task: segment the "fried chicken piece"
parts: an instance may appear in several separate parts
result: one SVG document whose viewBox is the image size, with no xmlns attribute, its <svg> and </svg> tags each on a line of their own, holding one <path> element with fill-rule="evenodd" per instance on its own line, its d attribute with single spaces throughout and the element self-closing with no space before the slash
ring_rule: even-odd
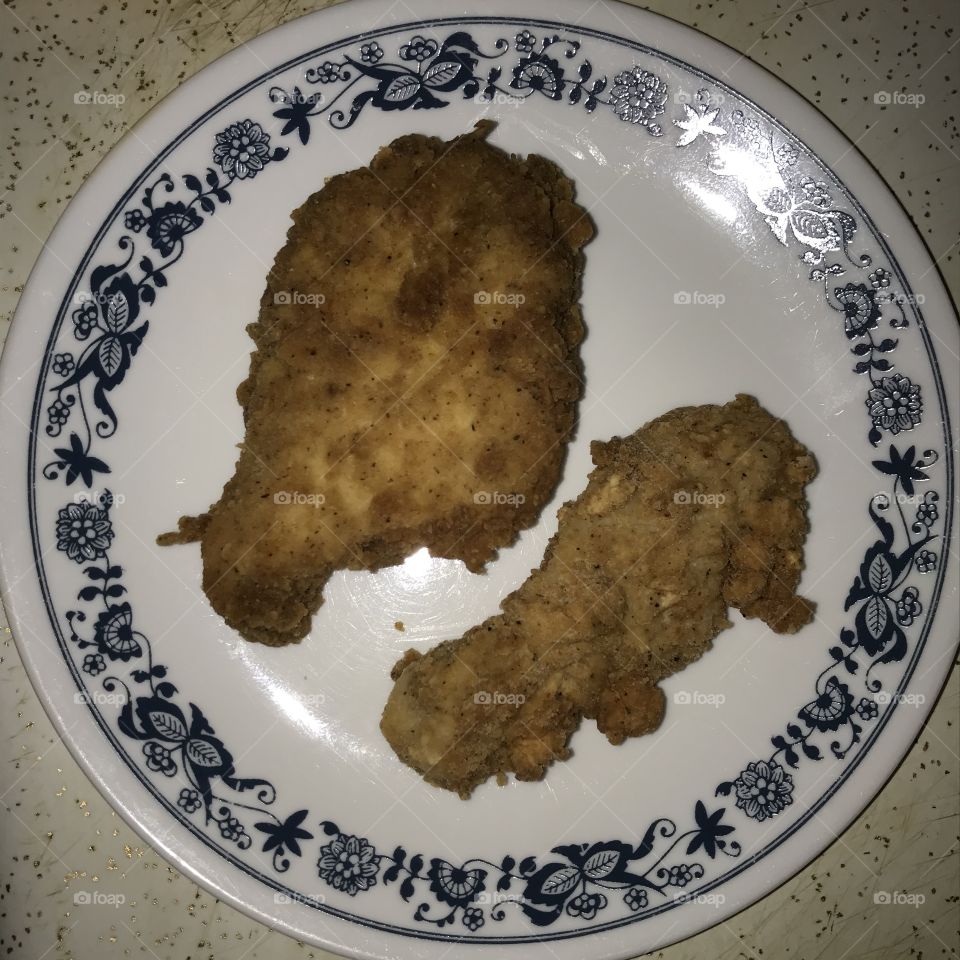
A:
<svg viewBox="0 0 960 960">
<path fill-rule="evenodd" d="M 728 625 L 727 607 L 737 607 L 746 617 L 759 617 L 778 633 L 793 633 L 812 619 L 814 604 L 795 595 L 802 571 L 802 550 L 808 528 L 804 487 L 817 474 L 813 456 L 751 396 L 739 395 L 729 404 L 679 408 L 657 418 L 630 436 L 591 444 L 594 467 L 585 492 L 559 510 L 559 528 L 549 543 L 541 566 L 502 603 L 502 611 L 457 639 L 444 642 L 422 656 L 411 649 L 393 669 L 394 686 L 382 715 L 381 730 L 400 758 L 432 784 L 467 795 L 487 778 L 513 772 L 522 780 L 542 779 L 548 765 L 571 755 L 567 743 L 582 717 L 593 718 L 612 744 L 655 730 L 662 721 L 666 701 L 657 683 L 699 658 Z"/>
<path fill-rule="evenodd" d="M 573 200 L 573 184 L 554 163 L 534 155 L 521 160 L 485 143 L 493 123 L 481 122 L 474 131 L 449 142 L 418 135 L 404 136 L 379 151 L 370 166 L 334 177 L 293 213 L 293 225 L 269 275 L 258 322 L 247 328 L 256 345 L 247 379 L 237 389 L 247 427 L 235 473 L 206 515 L 181 518 L 179 532 L 158 538 L 163 544 L 201 540 L 204 590 L 218 613 L 247 639 L 277 646 L 305 636 L 329 576 L 338 569 L 371 570 L 398 563 L 422 546 L 438 557 L 461 559 L 475 572 L 536 519 L 557 484 L 583 381 L 578 348 L 584 334 L 578 300 L 583 246 L 594 233 L 589 218 Z"/>
</svg>

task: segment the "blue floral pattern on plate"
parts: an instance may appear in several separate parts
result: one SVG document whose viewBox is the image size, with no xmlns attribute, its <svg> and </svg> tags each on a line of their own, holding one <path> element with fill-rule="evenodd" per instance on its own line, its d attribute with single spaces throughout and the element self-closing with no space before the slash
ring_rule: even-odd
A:
<svg viewBox="0 0 960 960">
<path fill-rule="evenodd" d="M 230 750 L 197 704 L 183 697 L 141 629 L 112 551 L 116 548 L 110 491 L 65 503 L 55 523 L 56 546 L 84 575 L 75 606 L 64 614 L 83 671 L 121 704 L 111 722 L 138 751 L 148 775 L 178 782 L 177 808 L 239 851 L 257 847 L 277 875 L 310 852 L 320 881 L 349 899 L 393 883 L 416 923 L 438 929 L 459 924 L 465 938 L 516 909 L 536 928 L 548 927 L 564 916 L 585 928 L 615 912 L 636 918 L 670 900 L 682 900 L 715 860 L 740 856 L 736 816 L 764 822 L 791 807 L 800 763 L 845 759 L 891 699 L 875 670 L 905 660 L 924 613 L 916 579 L 937 570 L 938 491 L 915 487 L 929 482 L 939 454 L 902 443 L 924 416 L 920 385 L 892 361 L 899 333 L 908 327 L 909 298 L 895 290 L 895 271 L 853 251 L 859 224 L 833 200 L 831 188 L 811 175 L 802 147 L 744 109 L 725 110 L 702 88 L 668 117 L 669 90 L 653 63 L 621 63 L 599 74 L 576 38 L 523 28 L 485 48 L 463 29 L 439 38 L 413 32 L 394 47 L 366 38 L 339 58 L 325 58 L 304 70 L 302 85 L 270 87 L 264 110 L 283 123 L 277 136 L 306 147 L 319 117 L 345 131 L 365 112 L 443 109 L 456 99 L 542 98 L 592 113 L 599 108 L 672 149 L 703 150 L 705 166 L 718 177 L 733 176 L 731 157 L 738 151 L 765 173 L 746 193 L 780 245 L 796 248 L 850 346 L 854 375 L 864 377 L 864 414 L 870 444 L 896 440 L 873 466 L 891 487 L 865 507 L 878 534 L 854 577 L 844 606 L 850 616 L 804 704 L 771 740 L 772 754 L 752 760 L 714 792 L 734 804 L 712 808 L 698 799 L 683 827 L 671 818 L 656 818 L 638 839 L 561 843 L 544 856 L 510 853 L 492 860 L 477 856 L 459 864 L 396 847 L 388 853 L 301 804 L 283 816 L 275 811 L 278 790 L 266 779 L 240 775 Z M 109 395 L 126 378 L 149 331 L 148 315 L 193 235 L 243 188 L 286 158 L 291 147 L 272 144 L 263 118 L 235 118 L 213 137 L 209 166 L 200 174 L 160 175 L 144 189 L 139 202 L 118 214 L 125 229 L 117 255 L 91 269 L 88 289 L 71 313 L 72 329 L 51 354 L 46 436 L 69 435 L 42 471 L 47 480 L 92 489 L 98 478 L 112 473 L 105 444 L 120 425 Z"/>
</svg>

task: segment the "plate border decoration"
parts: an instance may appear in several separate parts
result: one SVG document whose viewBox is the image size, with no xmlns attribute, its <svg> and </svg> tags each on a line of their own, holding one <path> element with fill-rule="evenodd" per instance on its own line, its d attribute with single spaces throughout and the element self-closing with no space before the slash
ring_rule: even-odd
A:
<svg viewBox="0 0 960 960">
<path fill-rule="evenodd" d="M 287 157 L 288 148 L 272 146 L 261 124 L 247 117 L 234 119 L 215 137 L 211 167 L 201 176 L 184 174 L 181 187 L 166 173 L 145 187 L 139 206 L 128 207 L 131 188 L 102 224 L 60 306 L 42 366 L 31 425 L 28 487 L 32 539 L 42 591 L 61 650 L 93 716 L 127 765 L 166 808 L 211 848 L 279 892 L 334 915 L 407 935 L 479 942 L 522 942 L 530 936 L 479 937 L 398 926 L 354 915 L 292 890 L 256 871 L 184 818 L 203 809 L 204 825 L 243 851 L 252 845 L 251 826 L 278 875 L 303 853 L 299 842 L 318 839 L 317 873 L 330 885 L 353 895 L 394 880 L 402 898 L 433 896 L 418 905 L 412 919 L 439 929 L 458 920 L 472 935 L 487 919 L 502 920 L 513 882 L 524 884 L 519 907 L 535 926 L 548 927 L 564 913 L 586 924 L 545 938 L 577 936 L 651 916 L 712 889 L 745 866 L 720 875 L 687 895 L 685 886 L 704 877 L 703 864 L 682 860 L 696 855 L 738 857 L 741 848 L 723 814 L 763 820 L 792 803 L 792 769 L 824 758 L 826 748 L 838 761 L 846 758 L 868 723 L 877 722 L 852 761 L 810 811 L 749 861 L 760 859 L 804 823 L 845 780 L 895 710 L 925 641 L 942 587 L 943 569 L 930 545 L 940 535 L 947 556 L 952 514 L 953 462 L 946 457 L 945 524 L 937 535 L 939 492 L 914 493 L 938 459 L 937 451 L 897 447 L 922 418 L 920 388 L 889 361 L 898 341 L 875 333 L 884 321 L 894 332 L 908 327 L 908 307 L 927 349 L 947 437 L 950 426 L 940 377 L 919 307 L 893 255 L 845 186 L 796 138 L 744 96 L 689 64 L 621 37 L 580 27 L 576 31 L 670 63 L 706 82 L 666 125 L 667 84 L 640 64 L 621 65 L 611 81 L 579 57 L 582 42 L 549 33 L 566 25 L 528 18 L 462 17 L 393 25 L 323 46 L 268 72 L 210 109 L 154 160 L 151 169 L 186 136 L 236 98 L 293 66 L 358 43 L 356 55 L 306 70 L 307 83 L 347 84 L 329 104 L 323 97 L 272 87 L 267 96 L 285 125 L 279 136 L 309 142 L 310 118 L 327 112 L 332 126 L 350 127 L 367 105 L 384 110 L 433 109 L 450 103 L 439 95 L 544 97 L 592 111 L 600 105 L 657 138 L 676 131 L 676 149 L 706 143 L 707 165 L 716 176 L 729 176 L 725 151 L 740 150 L 762 171 L 765 190 L 749 197 L 782 246 L 797 245 L 851 345 L 855 375 L 864 376 L 869 442 L 876 448 L 888 433 L 889 454 L 872 465 L 892 482 L 890 493 L 873 499 L 866 508 L 880 536 L 867 551 L 844 606 L 853 611 L 815 684 L 814 699 L 800 707 L 784 732 L 770 739 L 775 751 L 717 787 L 717 796 L 733 796 L 737 807 L 714 810 L 697 800 L 690 827 L 658 818 L 637 845 L 615 841 L 557 846 L 556 859 L 508 856 L 494 862 L 475 857 L 459 866 L 396 848 L 390 855 L 301 808 L 282 818 L 271 811 L 277 792 L 268 781 L 237 776 L 228 749 L 193 702 L 185 712 L 162 664 L 154 664 L 148 638 L 134 628 L 132 605 L 123 599 L 122 568 L 107 557 L 113 540 L 110 492 L 75 496 L 57 515 L 57 547 L 83 567 L 88 583 L 78 591 L 78 608 L 65 613 L 70 643 L 65 643 L 43 573 L 37 529 L 34 481 L 36 441 L 48 370 L 62 378 L 47 409 L 47 436 L 58 437 L 75 411 L 84 425 L 42 470 L 46 479 L 93 486 L 95 474 L 111 472 L 92 444 L 113 435 L 119 422 L 106 394 L 123 380 L 148 329 L 140 317 L 167 282 L 166 271 L 182 256 L 186 237 L 231 199 L 228 189 Z M 413 34 L 397 53 L 402 63 L 388 62 L 374 38 L 456 24 L 521 27 L 512 44 L 519 57 L 506 88 L 496 65 L 477 74 L 478 64 L 505 56 L 512 45 L 502 37 L 488 55 L 462 30 L 442 42 Z M 149 241 L 149 252 L 127 235 L 120 238 L 121 262 L 98 265 L 90 274 L 91 292 L 72 314 L 80 356 L 54 351 L 73 291 L 107 230 L 122 213 L 127 229 Z M 852 253 L 858 220 L 833 202 L 828 184 L 801 171 L 800 159 L 835 182 L 887 257 L 888 267 Z M 82 651 L 83 670 L 92 676 L 137 661 L 128 679 L 112 674 L 102 683 L 121 708 L 116 718 L 104 718 L 68 650 L 71 644 Z M 896 692 L 886 691 L 871 672 L 910 655 L 909 629 L 918 635 Z M 187 778 L 176 808 L 153 785 L 182 771 Z M 609 902 L 603 890 L 621 890 L 627 915 L 593 924 Z M 925 620 L 911 577 L 937 573 Z M 725 90 L 751 110 L 722 114 L 709 89 Z M 120 747 L 110 725 L 141 744 L 142 760 L 135 762 Z M 347 113 L 330 109 L 354 85 L 359 87 Z M 867 281 L 838 285 L 850 267 Z M 84 390 L 103 419 L 92 426 Z M 576 80 L 568 80 L 560 57 L 576 65 Z M 856 706 L 850 688 L 857 681 L 864 692 Z M 137 280 L 127 269 L 139 252 Z M 895 503 L 897 526 L 885 516 Z M 665 900 L 670 886 L 682 893 Z M 903 506 L 917 507 L 909 520 Z"/>
</svg>

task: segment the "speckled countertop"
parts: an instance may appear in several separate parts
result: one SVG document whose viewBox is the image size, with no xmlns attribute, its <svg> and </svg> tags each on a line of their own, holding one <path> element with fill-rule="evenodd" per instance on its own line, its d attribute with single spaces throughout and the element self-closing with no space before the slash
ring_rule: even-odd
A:
<svg viewBox="0 0 960 960">
<path fill-rule="evenodd" d="M 9 630 L 0 621 L 0 728 L 3 825 L 0 834 L 0 954 L 19 959 L 149 956 L 173 960 L 329 957 L 246 918 L 198 888 L 157 856 L 111 811 L 61 744 L 29 684 Z M 0 160 L 2 259 L 0 340 L 30 269 L 61 212 L 96 163 L 149 107 L 204 65 L 240 42 L 327 3 L 301 0 L 139 0 L 110 4 L 95 0 L 6 0 L 0 18 L 0 71 L 5 149 Z M 960 194 L 960 144 L 956 116 L 960 8 L 954 0 L 776 2 L 772 0 L 661 1 L 645 5 L 713 35 L 775 72 L 818 107 L 852 139 L 893 188 L 925 238 L 956 300 L 960 286 L 956 211 Z M 957 669 L 908 759 L 861 817 L 818 860 L 760 903 L 702 935 L 655 954 L 665 960 L 786 957 L 807 960 L 955 957 L 960 949 L 958 823 L 960 686 Z M 127 899 L 121 908 L 74 906 L 74 891 L 121 886 Z M 878 90 L 900 90 L 926 98 L 920 108 L 881 110 L 873 100 Z M 122 105 L 74 105 L 73 93 L 86 88 L 124 96 Z M 922 894 L 920 905 L 874 903 L 877 890 Z"/>
</svg>

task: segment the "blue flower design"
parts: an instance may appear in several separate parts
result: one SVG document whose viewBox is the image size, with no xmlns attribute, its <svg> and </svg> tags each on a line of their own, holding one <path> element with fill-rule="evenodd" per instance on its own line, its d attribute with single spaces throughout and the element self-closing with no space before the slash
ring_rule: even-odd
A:
<svg viewBox="0 0 960 960">
<path fill-rule="evenodd" d="M 798 714 L 809 726 L 814 727 L 822 732 L 838 730 L 847 720 L 853 712 L 853 698 L 847 686 L 831 676 L 825 683 L 823 692 L 818 695 L 816 699 L 802 708 Z"/>
<path fill-rule="evenodd" d="M 232 816 L 229 816 L 224 819 L 219 821 L 218 825 L 222 837 L 233 842 L 239 842 L 246 834 L 244 828 L 238 819 Z"/>
<path fill-rule="evenodd" d="M 75 368 L 75 361 L 71 353 L 59 353 L 54 355 L 51 366 L 52 370 L 56 375 L 66 377 L 70 375 Z"/>
<path fill-rule="evenodd" d="M 97 323 L 99 315 L 96 305 L 92 299 L 86 299 L 79 308 L 73 311 L 72 317 L 74 324 L 76 339 L 82 341 L 88 338 L 93 328 Z"/>
<path fill-rule="evenodd" d="M 341 77 L 341 66 L 331 61 L 325 61 L 315 70 L 316 80 L 323 84 L 328 84 L 338 81 Z"/>
<path fill-rule="evenodd" d="M 331 843 L 321 847 L 318 863 L 319 876 L 332 886 L 353 896 L 375 885 L 379 867 L 379 859 L 374 848 L 366 839 L 354 836 L 340 834 Z"/>
<path fill-rule="evenodd" d="M 83 563 L 98 559 L 104 556 L 114 536 L 112 525 L 106 513 L 100 507 L 88 502 L 70 503 L 59 511 L 56 527 L 57 545 L 58 550 L 65 552 L 70 559 L 78 563 Z"/>
<path fill-rule="evenodd" d="M 781 812 L 792 803 L 793 780 L 777 762 L 771 760 L 750 762 L 734 782 L 736 797 L 736 806 L 744 811 L 747 816 L 761 822 Z"/>
<path fill-rule="evenodd" d="M 370 42 L 361 46 L 361 58 L 363 62 L 370 63 L 375 63 L 382 59 L 384 55 L 383 50 L 377 42 Z"/>
<path fill-rule="evenodd" d="M 169 203 L 153 211 L 148 219 L 147 234 L 153 247 L 164 256 L 169 256 L 186 235 L 198 229 L 202 224 L 202 219 L 193 209 L 182 202 L 178 201 Z"/>
<path fill-rule="evenodd" d="M 126 228 L 138 234 L 146 225 L 147 221 L 141 209 L 134 209 L 124 213 L 124 224 Z"/>
<path fill-rule="evenodd" d="M 233 175 L 240 179 L 252 179 L 262 170 L 269 159 L 269 137 L 258 124 L 246 119 L 230 126 L 222 132 L 217 134 L 212 157 L 225 174 Z"/>
<path fill-rule="evenodd" d="M 106 664 L 102 656 L 98 653 L 93 653 L 85 656 L 82 662 L 82 670 L 90 676 L 97 676 L 106 669 Z"/>
<path fill-rule="evenodd" d="M 147 761 L 147 767 L 168 777 L 172 777 L 177 771 L 177 766 L 169 750 L 161 744 L 153 741 L 147 741 L 142 748 Z"/>
<path fill-rule="evenodd" d="M 912 496 L 914 492 L 914 483 L 928 480 L 929 476 L 921 469 L 924 465 L 921 459 L 915 458 L 916 448 L 912 446 L 902 455 L 895 445 L 891 444 L 889 451 L 889 461 L 878 460 L 872 461 L 872 465 L 882 473 L 896 477 L 906 494 Z"/>
<path fill-rule="evenodd" d="M 559 100 L 562 96 L 564 82 L 562 70 L 556 60 L 541 53 L 522 58 L 513 70 L 513 78 L 510 82 L 511 88 L 541 93 L 552 100 Z"/>
<path fill-rule="evenodd" d="M 921 523 L 929 528 L 937 521 L 939 514 L 936 504 L 932 501 L 926 500 L 918 506 L 916 516 L 917 522 Z"/>
<path fill-rule="evenodd" d="M 177 800 L 177 804 L 189 814 L 193 813 L 201 807 L 202 803 L 199 793 L 195 789 L 189 788 L 182 788 Z"/>
<path fill-rule="evenodd" d="M 600 893 L 589 893 L 583 892 L 572 898 L 566 905 L 566 913 L 572 917 L 579 917 L 585 920 L 592 920 L 600 910 L 604 909 L 608 902 L 606 896 Z"/>
<path fill-rule="evenodd" d="M 483 926 L 487 913 L 476 904 L 484 888 L 493 887 L 498 874 L 528 883 L 520 901 L 531 922 L 545 927 L 566 915 L 591 920 L 607 905 L 606 895 L 587 891 L 619 889 L 625 909 L 636 913 L 664 894 L 663 886 L 684 887 L 703 872 L 697 859 L 739 855 L 740 845 L 727 836 L 735 829 L 722 823 L 723 809 L 711 813 L 698 801 L 695 826 L 676 831 L 686 844 L 682 856 L 690 862 L 662 870 L 658 884 L 645 887 L 653 856 L 635 843 L 572 844 L 552 851 L 562 860 L 538 864 L 532 856 L 518 866 L 511 856 L 484 870 L 437 860 L 424 872 L 424 858 L 397 847 L 392 856 L 377 853 L 368 841 L 324 827 L 335 839 L 320 848 L 319 877 L 350 896 L 374 886 L 385 862 L 384 884 L 398 880 L 398 893 L 406 902 L 429 883 L 435 900 L 453 906 L 445 920 L 432 913 L 414 919 L 442 927 L 459 913 L 464 928 L 473 933 Z M 272 803 L 268 781 L 240 780 L 231 756 L 194 704 L 182 711 L 173 702 L 179 693 L 149 653 L 149 640 L 134 630 L 130 605 L 113 602 L 122 595 L 121 569 L 105 561 L 101 568 L 86 569 L 80 599 L 99 608 L 77 615 L 71 640 L 98 651 L 82 657 L 82 670 L 97 677 L 114 661 L 144 657 L 123 679 L 150 696 L 131 699 L 131 720 L 123 732 L 142 741 L 147 766 L 158 774 L 173 776 L 179 763 L 191 774 L 191 786 L 180 790 L 177 805 L 193 814 L 214 796 L 231 804 L 230 789 L 252 803 Z M 142 265 L 148 243 L 166 257 L 181 253 L 185 238 L 230 197 L 214 169 L 197 176 L 183 176 L 189 202 L 152 206 L 165 192 L 175 197 L 179 181 L 166 174 L 146 190 L 140 206 L 121 215 L 127 233 L 145 234 L 121 256 L 99 263 L 88 278 L 93 294 L 71 314 L 76 340 L 94 339 L 73 354 L 55 354 L 49 367 L 57 376 L 79 380 L 89 372 L 104 391 L 120 382 L 139 341 L 131 327 L 139 309 L 146 310 L 168 280 L 168 263 Z M 285 123 L 277 138 L 295 131 L 306 144 L 310 118 L 326 114 L 333 126 L 350 123 L 366 104 L 384 110 L 446 106 L 457 89 L 467 98 L 496 89 L 501 68 L 479 71 L 477 61 L 489 58 L 466 32 L 448 35 L 436 64 L 439 42 L 417 35 L 401 48 L 400 58 L 418 65 L 381 64 L 385 53 L 377 42 L 362 43 L 354 61 L 322 64 L 306 82 L 346 81 L 348 68 L 378 83 L 377 90 L 360 88 L 338 114 L 319 92 L 303 98 L 298 90 L 274 116 Z M 902 630 L 923 613 L 917 589 L 903 585 L 912 565 L 920 574 L 936 569 L 938 556 L 926 547 L 939 513 L 935 502 L 924 501 L 916 510 L 915 539 L 902 551 L 895 550 L 892 532 L 870 550 L 848 604 L 868 610 L 852 630 L 843 631 L 835 660 L 856 675 L 856 652 L 884 654 L 887 662 L 904 659 L 907 641 Z M 545 36 L 538 56 L 536 37 L 525 29 L 513 37 L 517 56 L 502 68 L 514 89 L 593 109 L 603 103 L 615 117 L 661 135 L 656 120 L 664 111 L 668 87 L 657 77 L 636 66 L 617 75 L 612 85 L 586 61 L 575 61 L 577 42 L 555 60 L 542 54 L 561 38 Z M 867 357 L 862 383 L 874 428 L 869 439 L 877 447 L 881 428 L 893 434 L 919 425 L 922 408 L 919 387 L 897 374 L 874 380 L 892 367 L 875 355 L 892 353 L 897 341 L 871 341 L 854 345 L 856 356 Z M 847 688 L 833 677 L 799 714 L 811 727 L 806 733 L 795 723 L 788 725 L 789 744 L 780 737 L 773 744 L 785 767 L 797 767 L 801 749 L 808 760 L 822 759 L 811 737 L 815 730 L 860 729 L 850 718 L 876 719 L 879 704 L 863 696 L 855 706 Z M 833 287 L 827 274 L 823 288 L 842 309 L 847 336 L 865 338 L 900 301 L 900 295 L 882 293 L 891 286 L 891 273 L 879 266 L 859 283 Z M 270 151 L 270 138 L 259 124 L 247 119 L 230 126 L 217 136 L 212 158 L 229 179 L 252 179 L 269 161 L 282 159 L 285 150 Z M 737 807 L 758 822 L 776 815 L 792 803 L 793 780 L 773 759 L 751 763 L 723 793 L 735 786 Z M 764 201 L 775 213 L 801 210 L 837 227 L 828 237 L 844 251 L 858 225 L 852 216 L 824 209 L 832 201 L 824 183 L 790 178 L 788 189 L 771 191 Z M 58 514 L 57 547 L 78 563 L 105 556 L 114 536 L 104 502 L 76 506 L 86 515 L 80 526 Z M 307 809 L 285 817 L 263 808 L 264 852 L 274 854 L 274 870 L 286 870 L 284 856 L 301 856 L 301 844 L 313 836 L 301 826 L 309 822 Z M 79 478 L 90 489 L 96 473 L 109 473 L 107 464 L 93 456 L 93 431 L 83 437 L 71 432 L 55 463 L 68 486 Z M 901 456 L 891 445 L 890 461 L 874 461 L 876 468 L 896 478 L 895 492 L 911 495 L 935 457 L 916 458 L 913 446 Z M 800 153 L 791 143 L 779 143 L 757 119 L 743 118 L 754 148 L 771 151 L 786 180 Z M 224 808 L 199 819 L 211 830 L 215 822 L 224 840 L 250 845 L 244 825 Z M 59 400 L 43 411 L 59 427 L 70 416 L 71 404 Z M 72 401 L 74 384 L 59 384 L 60 396 Z M 509 51 L 508 39 L 496 42 L 496 57 Z M 84 393 L 76 392 L 83 413 Z M 898 520 L 891 510 L 887 527 Z"/>
<path fill-rule="evenodd" d="M 867 721 L 874 719 L 878 716 L 879 710 L 878 704 L 874 700 L 863 697 L 859 702 L 856 709 L 857 714 L 862 720 Z"/>
<path fill-rule="evenodd" d="M 795 165 L 799 158 L 799 153 L 797 149 L 793 144 L 785 142 L 779 145 L 775 152 L 775 159 L 779 166 L 783 167 Z"/>
<path fill-rule="evenodd" d="M 409 42 L 401 47 L 399 53 L 401 59 L 408 61 L 415 61 L 421 63 L 429 59 L 435 55 L 439 48 L 437 42 L 432 39 L 426 38 L 421 35 L 416 35 L 411 38 Z"/>
<path fill-rule="evenodd" d="M 529 30 L 523 30 L 515 36 L 515 46 L 517 51 L 523 53 L 529 53 L 533 51 L 537 38 Z"/>
<path fill-rule="evenodd" d="M 662 132 L 658 124 L 654 123 L 655 118 L 663 113 L 669 87 L 660 78 L 638 66 L 634 66 L 630 71 L 623 71 L 616 76 L 611 91 L 611 105 L 614 113 L 621 121 L 643 126 L 652 134 L 658 136 Z"/>
<path fill-rule="evenodd" d="M 255 828 L 267 835 L 262 848 L 263 852 L 273 851 L 274 861 L 285 869 L 289 866 L 289 861 L 283 866 L 283 859 L 287 853 L 297 856 L 301 856 L 300 841 L 312 839 L 314 835 L 301 827 L 308 814 L 308 809 L 302 809 L 292 814 L 282 822 L 273 823 L 268 821 L 259 822 L 255 824 Z"/>
<path fill-rule="evenodd" d="M 427 875 L 431 882 L 429 887 L 436 895 L 438 899 L 452 906 L 464 906 L 470 903 L 484 890 L 486 873 L 484 870 L 458 867 L 442 859 L 433 859 Z"/>
<path fill-rule="evenodd" d="M 57 397 L 47 409 L 48 420 L 52 425 L 61 426 L 66 423 L 69 418 L 70 410 L 69 405 Z"/>
<path fill-rule="evenodd" d="M 884 378 L 870 389 L 866 403 L 875 427 L 886 430 L 895 435 L 904 430 L 911 430 L 922 421 L 922 403 L 919 385 L 914 385 L 908 377 L 900 375 L 894 375 Z"/>
<path fill-rule="evenodd" d="M 644 908 L 648 905 L 648 896 L 647 892 L 643 887 L 635 886 L 630 888 L 624 896 L 624 902 L 632 912 L 636 912 Z"/>
<path fill-rule="evenodd" d="M 828 189 L 825 183 L 821 181 L 816 181 L 811 178 L 804 178 L 800 183 L 800 187 L 803 195 L 803 199 L 815 206 L 823 208 L 830 205 L 831 199 Z"/>
<path fill-rule="evenodd" d="M 914 621 L 922 612 L 922 605 L 918 598 L 919 596 L 918 590 L 914 586 L 909 586 L 904 590 L 903 594 L 896 604 L 896 611 L 898 622 L 904 626 L 910 626 Z"/>
<path fill-rule="evenodd" d="M 848 283 L 843 287 L 836 287 L 833 294 L 841 305 L 844 315 L 844 325 L 846 336 L 851 339 L 864 335 L 868 330 L 876 328 L 881 312 L 875 301 L 875 292 L 869 289 L 863 284 Z"/>
<path fill-rule="evenodd" d="M 142 649 L 135 636 L 132 624 L 132 611 L 129 603 L 113 604 L 99 614 L 95 628 L 94 636 L 99 652 L 106 655 L 113 661 L 127 662 L 131 659 L 141 656 Z"/>
</svg>

